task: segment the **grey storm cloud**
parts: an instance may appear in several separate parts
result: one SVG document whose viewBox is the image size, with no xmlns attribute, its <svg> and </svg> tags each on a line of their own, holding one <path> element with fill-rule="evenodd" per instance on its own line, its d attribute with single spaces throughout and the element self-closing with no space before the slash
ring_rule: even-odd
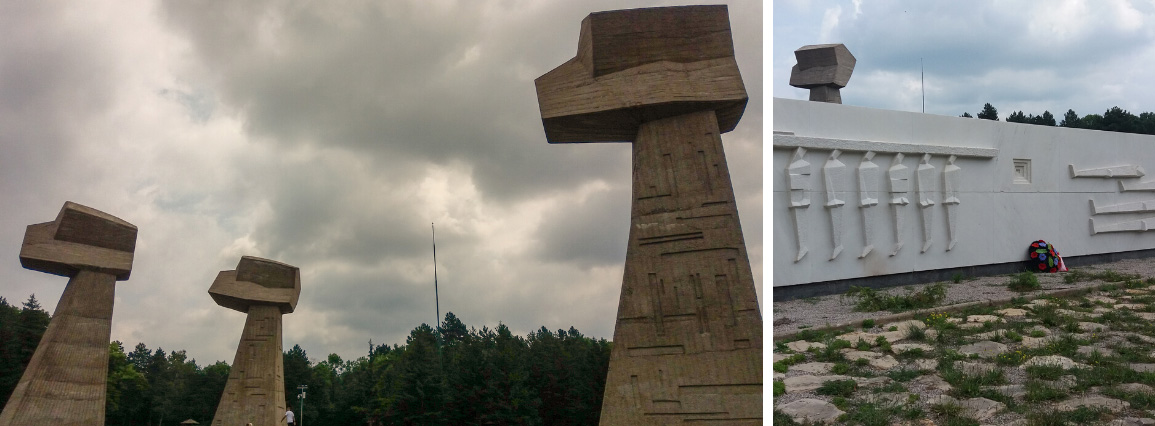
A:
<svg viewBox="0 0 1155 426">
<path fill-rule="evenodd" d="M 1143 65 L 1153 54 L 1155 7 L 1148 2 L 1118 1 L 1097 2 L 1083 1 L 1051 2 L 1014 1 L 946 2 L 861 2 L 857 1 L 779 2 L 775 12 L 774 96 L 802 98 L 806 92 L 787 86 L 794 50 L 806 44 L 844 42 L 858 60 L 854 76 L 843 94 L 844 102 L 852 105 L 918 111 L 921 107 L 921 67 L 925 67 L 925 89 L 927 113 L 958 115 L 965 111 L 975 114 L 987 101 L 995 105 L 1003 116 L 1017 110 L 1036 115 L 1048 110 L 1059 117 L 1070 107 L 1082 114 L 1099 113 L 1114 105 L 1139 108 L 1150 89 L 1145 87 Z"/>
<path fill-rule="evenodd" d="M 50 311 L 63 288 L 63 279 L 22 270 L 16 261 L 25 225 L 51 220 L 66 199 L 119 216 L 141 228 L 132 280 L 118 284 L 113 337 L 130 347 L 139 342 L 168 350 L 185 349 L 202 364 L 231 359 L 244 316 L 215 305 L 205 291 L 218 271 L 234 268 L 240 255 L 262 256 L 301 267 L 303 289 L 297 311 L 285 317 L 285 345 L 301 344 L 315 359 L 334 352 L 346 358 L 364 355 L 368 342 L 401 343 L 415 325 L 435 322 L 431 223 L 436 224 L 441 314 L 451 311 L 471 327 L 507 325 L 515 332 L 575 327 L 591 336 L 611 338 L 622 276 L 630 214 L 631 145 L 622 143 L 551 145 L 545 142 L 533 80 L 575 56 L 581 19 L 596 11 L 693 3 L 655 0 L 559 2 L 516 1 L 150 1 L 71 4 L 0 2 L 0 261 L 0 295 L 17 304 L 33 292 Z M 761 286 L 762 223 L 762 3 L 746 1 L 729 4 L 737 58 L 750 98 L 742 123 L 723 137 L 756 281 Z"/>
</svg>

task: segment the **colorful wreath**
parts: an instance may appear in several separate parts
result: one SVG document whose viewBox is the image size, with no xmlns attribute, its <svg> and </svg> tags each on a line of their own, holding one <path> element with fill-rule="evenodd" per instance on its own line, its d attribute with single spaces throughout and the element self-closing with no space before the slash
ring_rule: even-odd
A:
<svg viewBox="0 0 1155 426">
<path fill-rule="evenodd" d="M 1030 244 L 1028 251 L 1029 258 L 1028 262 L 1033 270 L 1041 272 L 1058 272 L 1067 270 L 1062 260 L 1060 255 L 1053 245 L 1049 244 L 1043 240 L 1038 240 Z"/>
</svg>

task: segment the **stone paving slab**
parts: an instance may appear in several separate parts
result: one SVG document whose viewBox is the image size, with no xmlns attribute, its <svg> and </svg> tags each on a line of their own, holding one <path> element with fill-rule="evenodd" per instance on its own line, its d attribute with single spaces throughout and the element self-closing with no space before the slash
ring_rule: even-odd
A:
<svg viewBox="0 0 1155 426">
<path fill-rule="evenodd" d="M 1022 364 L 1022 368 L 1033 366 L 1057 366 L 1066 369 L 1082 367 L 1083 365 L 1075 362 L 1069 358 L 1058 355 L 1050 355 L 1048 356 L 1039 356 L 1031 358 Z"/>
<path fill-rule="evenodd" d="M 959 353 L 966 355 L 976 354 L 981 357 L 987 358 L 996 356 L 999 354 L 1007 351 L 1007 346 L 1004 344 L 991 341 L 982 341 L 963 346 L 959 348 Z"/>
<path fill-rule="evenodd" d="M 830 373 L 834 363 L 824 362 L 812 362 L 799 364 L 788 367 L 788 371 L 799 371 L 814 374 L 826 374 Z"/>
<path fill-rule="evenodd" d="M 823 349 L 827 346 L 822 343 L 815 342 L 799 341 L 787 343 L 788 348 L 796 352 L 806 352 L 809 348 Z"/>
<path fill-rule="evenodd" d="M 785 404 L 776 408 L 800 423 L 809 422 L 814 422 L 828 424 L 834 424 L 839 416 L 845 413 L 829 402 L 818 399 L 810 399 L 808 398 L 795 401 Z"/>
<path fill-rule="evenodd" d="M 1090 394 L 1088 395 L 1074 397 L 1054 404 L 1053 408 L 1060 411 L 1069 411 L 1074 410 L 1081 406 L 1092 408 L 1104 408 L 1113 412 L 1117 412 L 1130 407 L 1130 403 L 1100 395 Z"/>
</svg>

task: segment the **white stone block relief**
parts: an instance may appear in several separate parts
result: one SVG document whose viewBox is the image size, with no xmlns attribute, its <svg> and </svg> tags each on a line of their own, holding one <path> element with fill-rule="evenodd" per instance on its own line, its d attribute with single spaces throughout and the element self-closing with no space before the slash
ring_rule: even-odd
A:
<svg viewBox="0 0 1155 426">
<path fill-rule="evenodd" d="M 1092 214 L 1132 213 L 1141 212 L 1155 212 L 1155 200 L 1151 200 L 1125 203 L 1097 206 L 1094 200 L 1090 200 Z"/>
<path fill-rule="evenodd" d="M 836 149 L 831 153 L 823 167 L 823 174 L 827 201 L 825 206 L 830 214 L 832 242 L 833 248 L 830 260 L 835 259 L 843 249 L 841 238 L 843 231 L 843 211 L 840 209 L 846 202 L 838 197 L 838 189 L 846 188 L 845 181 L 846 167 L 838 158 L 842 152 Z"/>
<path fill-rule="evenodd" d="M 859 258 L 863 258 L 869 254 L 873 248 L 872 240 L 873 230 L 873 226 L 867 215 L 867 208 L 878 205 L 878 202 L 879 166 L 871 161 L 875 154 L 873 151 L 868 151 L 863 157 L 858 167 L 859 193 L 860 204 L 859 205 L 863 221 L 863 226 L 864 248 Z"/>
<path fill-rule="evenodd" d="M 958 184 L 961 168 L 954 164 L 957 157 L 953 155 L 948 158 L 948 164 L 943 168 L 944 196 L 943 204 L 946 206 L 946 212 L 948 227 L 949 242 L 946 250 L 951 251 L 957 242 L 957 224 L 958 216 L 957 207 L 961 202 L 959 198 Z"/>
<path fill-rule="evenodd" d="M 1137 178 L 1145 175 L 1143 167 L 1135 165 L 1125 165 L 1108 167 L 1104 167 L 1076 170 L 1074 165 L 1070 164 L 1069 169 L 1071 178 Z"/>
<path fill-rule="evenodd" d="M 936 205 L 932 197 L 935 184 L 934 180 L 935 176 L 934 173 L 935 167 L 929 164 L 931 154 L 924 154 L 920 163 L 917 169 L 916 177 L 917 191 L 922 220 L 924 241 L 921 252 L 926 252 L 932 244 L 933 209 L 930 208 Z"/>
<path fill-rule="evenodd" d="M 790 208 L 795 229 L 796 239 L 798 247 L 795 263 L 804 258 L 808 251 L 805 238 L 806 236 L 800 216 L 810 205 L 809 195 L 810 185 L 811 165 L 803 159 L 807 150 L 803 148 L 797 148 L 790 163 L 787 168 L 787 183 L 790 195 Z"/>
<path fill-rule="evenodd" d="M 1135 182 L 1119 181 L 1120 186 L 1120 190 L 1124 192 L 1141 191 L 1155 191 L 1155 181 L 1141 182 Z"/>
<path fill-rule="evenodd" d="M 1103 223 L 1102 221 L 1096 222 L 1095 218 L 1090 219 L 1092 230 L 1092 234 L 1118 232 L 1144 232 L 1155 229 L 1155 218 L 1150 218 L 1128 221 L 1113 223 Z"/>
<path fill-rule="evenodd" d="M 888 171 L 888 177 L 890 184 L 890 188 L 891 198 L 890 203 L 893 208 L 893 213 L 895 236 L 895 243 L 890 256 L 896 255 L 903 245 L 903 231 L 905 224 L 902 208 L 910 203 L 907 195 L 910 190 L 910 172 L 909 168 L 901 164 L 905 156 L 901 153 L 896 154 Z"/>
</svg>

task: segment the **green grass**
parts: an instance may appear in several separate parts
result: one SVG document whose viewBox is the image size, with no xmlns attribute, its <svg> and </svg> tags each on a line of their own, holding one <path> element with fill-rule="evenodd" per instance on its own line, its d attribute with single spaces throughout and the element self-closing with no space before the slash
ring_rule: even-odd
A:
<svg viewBox="0 0 1155 426">
<path fill-rule="evenodd" d="M 929 407 L 930 411 L 943 417 L 944 418 L 943 425 L 958 426 L 978 426 L 981 424 L 976 420 L 961 416 L 962 408 L 956 404 L 936 404 Z"/>
<path fill-rule="evenodd" d="M 913 348 L 900 353 L 895 355 L 895 358 L 899 360 L 911 360 L 925 358 L 927 354 L 923 349 L 919 348 Z"/>
<path fill-rule="evenodd" d="M 1026 372 L 1027 376 L 1034 379 L 1047 380 L 1056 380 L 1065 374 L 1065 370 L 1061 367 L 1056 365 L 1038 365 L 1034 366 L 1030 366 L 1026 367 Z"/>
<path fill-rule="evenodd" d="M 952 283 L 959 283 L 965 279 L 965 275 L 961 273 L 953 273 L 951 279 Z"/>
<path fill-rule="evenodd" d="M 850 342 L 839 339 L 835 339 L 824 348 L 817 351 L 815 355 L 815 360 L 822 362 L 842 362 L 846 361 L 845 355 L 839 350 L 851 347 Z"/>
<path fill-rule="evenodd" d="M 1035 338 L 1039 338 L 1046 337 L 1047 333 L 1041 330 L 1032 330 L 1029 334 L 1029 336 Z"/>
<path fill-rule="evenodd" d="M 846 375 L 850 368 L 846 362 L 838 362 L 833 365 L 831 371 L 832 373 L 840 375 Z"/>
<path fill-rule="evenodd" d="M 1014 275 L 1011 280 L 1007 282 L 1007 287 L 1013 291 L 1022 292 L 1037 290 L 1041 288 L 1038 279 L 1034 273 L 1029 271 L 1027 271 Z"/>
<path fill-rule="evenodd" d="M 1107 389 L 1102 392 L 1104 395 L 1126 401 L 1130 403 L 1132 409 L 1149 410 L 1155 407 L 1155 395 L 1143 392 L 1136 392 L 1132 393 L 1126 392 L 1116 389 Z"/>
<path fill-rule="evenodd" d="M 825 381 L 815 392 L 820 395 L 850 397 L 857 388 L 857 383 L 853 380 L 848 379 L 846 380 L 837 380 Z"/>
<path fill-rule="evenodd" d="M 936 307 L 946 298 L 946 286 L 942 283 L 937 283 L 925 287 L 923 290 L 916 292 L 909 289 L 905 295 L 899 295 L 880 292 L 866 287 L 853 286 L 844 296 L 857 300 L 855 306 L 855 310 L 865 312 L 885 311 L 897 312 Z"/>
<path fill-rule="evenodd" d="M 1004 374 L 1001 370 L 990 371 L 980 375 L 967 375 L 951 366 L 940 371 L 942 378 L 953 387 L 952 393 L 956 396 L 964 398 L 983 397 L 994 400 L 1006 399 L 1004 396 L 992 390 L 983 390 L 984 387 L 1000 385 L 1006 382 Z"/>
<path fill-rule="evenodd" d="M 877 336 L 875 341 L 875 345 L 879 346 L 883 352 L 887 352 L 891 351 L 891 345 L 885 337 L 881 336 Z"/>
<path fill-rule="evenodd" d="M 1089 272 L 1082 269 L 1072 269 L 1064 275 L 1064 282 L 1068 284 L 1083 281 L 1100 280 L 1106 282 L 1113 282 L 1136 281 L 1140 279 L 1140 275 L 1136 274 L 1122 274 L 1111 270 L 1107 270 L 1100 272 Z"/>
<path fill-rule="evenodd" d="M 911 380 L 921 375 L 923 373 L 919 370 L 911 369 L 900 368 L 898 369 L 893 369 L 887 372 L 886 376 L 897 382 L 906 382 Z"/>
<path fill-rule="evenodd" d="M 916 326 L 909 326 L 908 329 L 908 333 L 907 340 L 920 342 L 926 340 L 926 333 L 924 329 Z"/>
<path fill-rule="evenodd" d="M 1104 409 L 1092 409 L 1085 407 L 1079 407 L 1078 409 L 1070 411 L 1056 411 L 1052 410 L 1029 412 L 1026 417 L 1028 424 L 1036 426 L 1064 426 L 1072 424 L 1078 425 L 1089 424 L 1101 420 L 1104 414 L 1109 412 Z"/>
<path fill-rule="evenodd" d="M 773 410 L 773 424 L 777 425 L 794 426 L 801 426 L 801 424 L 793 420 L 793 418 L 787 415 L 779 410 Z"/>
<path fill-rule="evenodd" d="M 783 381 L 779 380 L 773 380 L 773 396 L 777 397 L 785 393 L 785 386 Z"/>
<path fill-rule="evenodd" d="M 866 319 L 862 321 L 861 326 L 862 329 L 867 330 L 872 329 L 875 325 L 875 320 L 873 319 Z"/>
<path fill-rule="evenodd" d="M 1028 402 L 1056 401 L 1064 399 L 1068 396 L 1067 391 L 1049 386 L 1039 381 L 1031 380 L 1025 383 L 1026 394 L 1023 399 Z"/>
<path fill-rule="evenodd" d="M 862 338 L 860 337 L 858 341 L 855 346 L 855 350 L 856 349 L 860 351 L 868 351 L 871 349 L 871 345 Z"/>
</svg>

